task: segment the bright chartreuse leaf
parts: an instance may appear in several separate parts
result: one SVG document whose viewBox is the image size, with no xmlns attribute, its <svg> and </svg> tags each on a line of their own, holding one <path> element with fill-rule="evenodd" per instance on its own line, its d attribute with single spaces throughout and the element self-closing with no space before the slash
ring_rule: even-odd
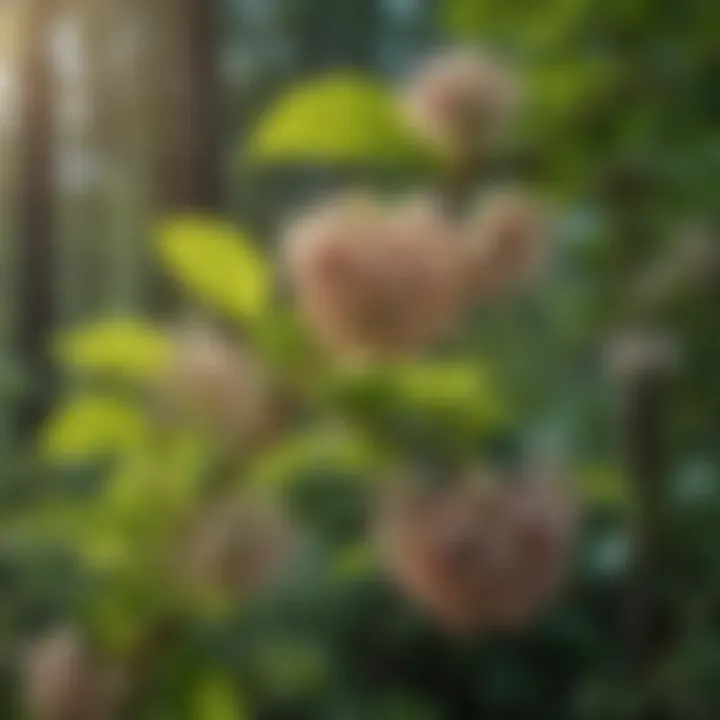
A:
<svg viewBox="0 0 720 720">
<path fill-rule="evenodd" d="M 251 154 L 256 161 L 267 164 L 292 162 L 309 163 L 411 164 L 425 163 L 432 159 L 428 149 L 419 144 L 403 123 L 390 89 L 379 81 L 358 72 L 337 72 L 299 84 L 278 100 L 263 118 L 251 141 Z"/>
<path fill-rule="evenodd" d="M 393 366 L 344 371 L 332 378 L 334 394 L 349 403 L 371 402 L 385 409 L 399 405 L 415 409 L 420 412 L 434 412 L 457 411 L 465 407 L 471 407 L 474 415 L 486 417 L 490 421 L 499 421 L 507 417 L 507 409 L 495 380 L 487 367 L 474 362 L 456 361 L 414 361 Z"/>
<path fill-rule="evenodd" d="M 48 458 L 55 461 L 80 461 L 89 460 L 108 453 L 123 451 L 137 444 L 145 434 L 146 426 L 144 417 L 140 409 L 119 399 L 108 397 L 80 396 L 70 400 L 53 413 L 41 431 L 39 441 L 41 452 Z"/>
<path fill-rule="evenodd" d="M 168 218 L 160 223 L 157 236 L 158 250 L 164 266 L 173 277 L 181 283 L 202 303 L 239 320 L 253 320 L 262 315 L 268 306 L 271 288 L 271 271 L 261 253 L 241 231 L 225 220 L 197 215 L 181 215 Z"/>
<path fill-rule="evenodd" d="M 464 413 L 490 424 L 503 422 L 507 417 L 507 409 L 494 380 L 486 368 L 478 364 L 463 362 L 424 362 L 411 364 L 398 369 L 394 382 L 401 399 L 422 410 L 432 413 Z"/>
<path fill-rule="evenodd" d="M 108 375 L 115 377 L 134 379 L 148 379 L 158 374 L 166 366 L 170 350 L 169 336 L 161 329 L 141 319 L 111 319 L 100 321 L 62 333 L 56 338 L 55 353 L 61 364 L 81 372 Z"/>
<path fill-rule="evenodd" d="M 486 366 L 474 362 L 452 361 L 427 361 L 413 363 L 396 369 L 393 379 L 393 383 L 396 405 L 400 414 L 398 420 L 401 435 L 406 435 L 406 442 L 419 443 L 429 450 L 429 445 L 468 449 L 475 447 L 485 439 L 506 428 L 510 419 L 510 411 L 496 379 Z"/>
<path fill-rule="evenodd" d="M 327 391 L 331 401 L 363 428 L 386 452 L 395 447 L 418 457 L 421 451 L 430 453 L 469 452 L 499 432 L 506 430 L 511 419 L 509 407 L 499 384 L 485 365 L 466 361 L 428 360 L 378 368 L 350 369 L 330 378 Z"/>
</svg>

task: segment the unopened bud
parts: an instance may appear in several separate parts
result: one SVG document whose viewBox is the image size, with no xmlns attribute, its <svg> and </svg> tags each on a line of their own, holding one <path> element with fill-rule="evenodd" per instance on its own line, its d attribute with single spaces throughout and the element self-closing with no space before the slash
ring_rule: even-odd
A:
<svg viewBox="0 0 720 720">
<path fill-rule="evenodd" d="M 411 79 L 403 96 L 403 110 L 410 126 L 455 158 L 473 156 L 493 143 L 517 111 L 520 95 L 517 81 L 510 71 L 495 58 L 470 48 L 462 48 L 448 51 L 429 58 Z"/>
<path fill-rule="evenodd" d="M 366 357 L 385 357 L 411 353 L 438 339 L 452 327 L 458 316 L 461 298 L 458 245 L 454 230 L 439 208 L 428 201 L 420 200 L 389 207 L 367 198 L 341 198 L 329 202 L 300 220 L 290 230 L 286 247 L 289 266 L 301 313 L 318 338 L 338 354 Z"/>
<path fill-rule="evenodd" d="M 208 429 L 224 440 L 240 444 L 243 448 L 259 443 L 274 421 L 273 413 L 276 409 L 269 375 L 258 359 L 248 351 L 207 327 L 200 325 L 183 328 L 178 335 L 174 355 L 165 375 L 160 390 L 160 402 L 165 413 L 184 421 L 189 420 Z"/>
<path fill-rule="evenodd" d="M 476 298 L 485 298 L 512 291 L 531 281 L 539 272 L 549 252 L 547 212 L 539 203 L 524 193 L 516 190 L 506 190 L 493 193 L 481 203 L 476 213 L 467 224 L 467 245 L 466 280 L 469 293 Z"/>
<path fill-rule="evenodd" d="M 281 575 L 296 548 L 297 535 L 280 507 L 266 499 L 246 493 L 241 496 L 219 499 L 198 513 L 188 531 L 181 541 L 177 561 L 178 574 L 185 584 L 202 590 L 245 597 L 251 596 L 271 586 Z"/>
<path fill-rule="evenodd" d="M 377 526 L 378 538 L 387 568 L 399 587 L 438 620 L 441 625 L 452 632 L 463 634 L 489 629 L 521 626 L 532 621 L 554 597 L 567 575 L 577 514 L 565 487 L 555 479 L 526 476 L 514 484 L 482 472 L 457 481 L 447 487 L 428 489 L 407 481 L 394 490 L 392 500 L 382 503 Z"/>
<path fill-rule="evenodd" d="M 610 374 L 617 378 L 630 379 L 642 376 L 662 374 L 673 371 L 681 362 L 681 353 L 678 344 L 672 337 L 664 334 L 645 331 L 637 331 L 620 335 L 611 340 L 605 348 L 604 361 L 604 366 Z"/>
<path fill-rule="evenodd" d="M 24 660 L 23 673 L 23 697 L 26 710 L 31 720 L 108 720 L 114 716 L 114 689 L 110 670 L 95 657 L 79 634 L 71 628 L 62 628 L 33 643 Z"/>
</svg>

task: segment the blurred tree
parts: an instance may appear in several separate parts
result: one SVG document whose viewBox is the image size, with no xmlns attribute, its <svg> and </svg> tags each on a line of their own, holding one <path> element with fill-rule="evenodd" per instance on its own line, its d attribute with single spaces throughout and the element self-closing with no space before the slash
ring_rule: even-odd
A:
<svg viewBox="0 0 720 720">
<path fill-rule="evenodd" d="M 201 0 L 157 1 L 156 31 L 164 41 L 162 53 L 157 59 L 161 69 L 158 79 L 158 110 L 160 114 L 159 139 L 161 146 L 159 185 L 159 206 L 165 212 L 180 208 L 218 210 L 222 200 L 220 147 L 222 125 L 219 113 L 220 106 L 219 49 L 217 43 L 220 19 L 218 2 Z"/>
<path fill-rule="evenodd" d="M 47 410 L 51 390 L 47 384 L 53 373 L 47 352 L 46 341 L 53 324 L 53 288 L 54 278 L 52 170 L 52 119 L 54 94 L 48 49 L 49 31 L 52 21 L 52 8 L 41 0 L 34 0 L 25 4 L 22 17 L 23 45 L 20 75 L 21 96 L 23 104 L 20 114 L 23 129 L 21 171 L 22 191 L 19 198 L 20 272 L 21 322 L 20 343 L 23 360 L 33 380 L 33 395 L 25 401 L 20 424 L 27 430 L 35 429 Z"/>
<path fill-rule="evenodd" d="M 500 170 L 536 181 L 563 204 L 559 259 L 543 292 L 473 318 L 467 357 L 453 369 L 440 363 L 377 376 L 336 377 L 305 348 L 284 319 L 268 313 L 266 272 L 242 234 L 215 225 L 160 244 L 166 274 L 188 286 L 188 300 L 256 340 L 273 363 L 319 381 L 323 405 L 351 409 L 373 436 L 419 446 L 418 457 L 428 461 L 436 444 L 466 449 L 498 421 L 497 388 L 512 386 L 512 419 L 519 422 L 520 443 L 564 449 L 583 464 L 578 481 L 590 504 L 577 581 L 569 599 L 526 634 L 458 645 L 441 637 L 380 582 L 372 551 L 360 541 L 369 489 L 359 480 L 376 465 L 376 449 L 331 427 L 289 438 L 253 468 L 252 481 L 286 490 L 296 511 L 315 530 L 316 540 L 288 596 L 230 609 L 201 604 L 153 633 L 155 621 L 184 600 L 167 591 L 154 567 L 175 518 L 195 502 L 207 469 L 194 446 L 148 438 L 138 398 L 163 359 L 166 339 L 152 325 L 105 321 L 60 342 L 59 356 L 84 393 L 59 408 L 41 446 L 47 455 L 2 484 L 0 627 L 9 647 L 20 632 L 67 613 L 83 620 L 112 652 L 127 654 L 145 678 L 132 717 L 242 712 L 246 704 L 259 718 L 417 718 L 428 717 L 581 720 L 644 718 L 709 720 L 718 710 L 720 559 L 717 429 L 720 405 L 717 277 L 693 270 L 656 309 L 628 314 L 648 265 L 683 245 L 685 221 L 708 220 L 710 243 L 717 246 L 716 201 L 720 185 L 718 6 L 708 1 L 553 0 L 540 6 L 528 0 L 225 0 L 80 0 L 62 5 L 84 21 L 80 32 L 92 109 L 89 126 L 52 137 L 53 95 L 67 92 L 42 47 L 56 3 L 24 0 L 29 36 L 23 52 L 24 113 L 23 174 L 19 176 L 22 347 L 36 386 L 24 425 L 35 425 L 47 403 L 49 368 L 43 347 L 56 322 L 143 308 L 149 274 L 148 221 L 158 211 L 240 209 L 265 242 L 290 208 L 338 179 L 380 179 L 384 189 L 425 181 L 415 166 L 371 173 L 354 167 L 400 145 L 381 82 L 357 94 L 343 72 L 331 88 L 305 76 L 341 67 L 398 77 L 413 56 L 438 40 L 490 44 L 511 56 L 528 71 L 528 114 L 513 152 L 522 160 Z M 603 341 L 631 319 L 661 325 L 676 337 L 684 356 L 675 376 L 662 381 L 663 399 L 642 387 L 623 397 L 631 416 L 620 424 L 614 412 L 622 391 L 600 374 Z M 72 154 L 74 132 L 101 152 L 101 175 L 69 172 L 83 194 L 51 187 L 54 163 Z M 284 93 L 265 118 L 273 168 L 247 162 L 254 145 L 249 139 L 261 110 L 297 77 L 304 81 L 291 113 Z M 502 432 L 477 451 L 504 459 L 515 452 Z M 633 579 L 636 522 L 652 546 Z M 47 471 L 47 463 L 71 459 L 88 467 Z M 3 665 L 3 718 L 11 676 Z M 347 131 L 361 117 L 363 133 Z"/>
</svg>

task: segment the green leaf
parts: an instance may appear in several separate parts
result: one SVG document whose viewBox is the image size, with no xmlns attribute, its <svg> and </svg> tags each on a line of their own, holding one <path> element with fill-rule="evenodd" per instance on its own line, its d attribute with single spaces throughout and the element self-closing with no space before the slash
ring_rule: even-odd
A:
<svg viewBox="0 0 720 720">
<path fill-rule="evenodd" d="M 29 381 L 26 373 L 15 358 L 7 354 L 0 353 L 0 402 L 13 397 L 20 395 L 28 389 Z"/>
<path fill-rule="evenodd" d="M 59 545 L 68 544 L 72 546 L 79 545 L 97 521 L 97 514 L 93 512 L 95 507 L 94 503 L 77 502 L 76 500 L 62 500 L 55 497 L 49 500 L 20 511 L 16 508 L 12 508 L 13 512 L 3 514 L 1 523 L 3 540 L 21 544 L 27 542 Z"/>
<path fill-rule="evenodd" d="M 431 158 L 430 151 L 419 143 L 406 129 L 396 109 L 392 93 L 380 82 L 359 73 L 347 71 L 334 73 L 302 83 L 292 89 L 271 108 L 257 129 L 251 141 L 251 153 L 253 158 L 263 163 L 305 162 L 314 163 L 379 163 L 406 164 L 427 163 Z"/>
<path fill-rule="evenodd" d="M 298 699 L 309 694 L 315 695 L 325 682 L 328 671 L 328 659 L 323 649 L 315 643 L 301 640 L 291 640 L 279 637 L 266 639 L 260 643 L 255 653 L 255 659 L 259 683 L 272 695 L 287 700 Z"/>
<path fill-rule="evenodd" d="M 350 580 L 367 575 L 370 572 L 376 568 L 377 560 L 375 549 L 371 544 L 364 542 L 346 546 L 339 549 L 335 554 L 332 565 L 333 574 L 340 580 Z"/>
<path fill-rule="evenodd" d="M 295 480 L 314 470 L 321 469 L 325 472 L 331 471 L 340 475 L 353 475 L 366 472 L 376 466 L 378 461 L 377 452 L 361 438 L 342 428 L 322 428 L 318 430 L 309 430 L 287 439 L 259 459 L 252 474 L 255 482 L 271 485 L 281 485 Z"/>
<path fill-rule="evenodd" d="M 451 36 L 468 41 L 484 40 L 488 39 L 515 48 L 556 51 L 566 46 L 572 47 L 591 7 L 589 0 L 550 0 L 544 4 L 542 12 L 538 12 L 537 5 L 530 0 L 520 0 L 510 3 L 499 0 L 446 0 L 443 4 L 443 24 Z"/>
<path fill-rule="evenodd" d="M 149 447 L 141 447 L 137 453 L 126 456 L 106 483 L 105 501 L 118 517 L 133 521 L 138 518 L 144 523 L 145 519 L 160 532 L 164 521 L 171 523 L 173 518 L 193 507 L 197 503 L 201 482 L 201 471 L 207 459 L 203 445 L 197 438 L 177 436 L 167 440 L 162 444 L 154 443 Z"/>
<path fill-rule="evenodd" d="M 397 369 L 393 384 L 400 403 L 410 410 L 456 427 L 483 429 L 499 427 L 508 422 L 509 411 L 497 385 L 489 370 L 482 365 L 476 363 L 456 361 L 414 363 Z"/>
<path fill-rule="evenodd" d="M 609 95 L 620 79 L 623 68 L 616 58 L 590 55 L 573 58 L 573 62 L 559 60 L 552 62 L 538 62 L 528 70 L 528 88 L 532 113 L 531 118 L 533 122 L 541 122 L 547 125 L 561 125 L 557 129 L 563 138 L 569 122 L 574 122 L 579 115 L 588 113 L 588 108 L 592 108 L 601 99 Z"/>
<path fill-rule="evenodd" d="M 78 502 L 52 500 L 19 516 L 3 522 L 3 539 L 18 543 L 21 548 L 27 542 L 32 548 L 41 545 L 66 548 L 75 554 L 85 563 L 94 567 L 108 570 L 128 567 L 137 562 L 139 555 L 131 552 L 128 535 L 122 531 L 103 505 L 94 498 Z"/>
<path fill-rule="evenodd" d="M 197 505 L 202 477 L 200 470 L 204 467 L 206 456 L 201 443 L 194 438 L 184 437 L 154 438 L 149 442 L 141 443 L 119 459 L 103 483 L 103 493 L 95 498 L 91 517 L 99 521 L 90 530 L 77 551 L 85 562 L 94 567 L 115 572 L 126 572 L 135 577 L 143 576 L 153 583 L 158 562 L 165 563 L 175 550 L 178 529 Z"/>
<path fill-rule="evenodd" d="M 498 431 L 506 429 L 511 419 L 510 412 L 504 397 L 487 367 L 476 362 L 446 361 L 421 361 L 377 368 L 344 370 L 329 378 L 326 389 L 329 401 L 362 427 L 380 447 L 418 454 L 421 449 L 434 454 L 465 452 L 475 448 Z"/>
<path fill-rule="evenodd" d="M 192 717 L 198 720 L 245 720 L 250 717 L 249 711 L 242 702 L 234 685 L 230 679 L 219 673 L 203 676 L 195 687 Z"/>
<path fill-rule="evenodd" d="M 157 237 L 158 250 L 164 265 L 171 275 L 180 282 L 202 302 L 215 309 L 241 320 L 256 319 L 265 312 L 269 303 L 271 287 L 271 274 L 268 265 L 260 252 L 244 234 L 230 223 L 221 219 L 196 215 L 181 215 L 168 218 L 159 225 Z"/>
<path fill-rule="evenodd" d="M 412 401 L 430 407 L 454 407 L 469 400 L 474 402 L 483 401 L 488 413 L 494 415 L 499 413 L 500 403 L 494 383 L 487 369 L 481 365 L 458 361 L 445 361 L 443 362 L 418 362 L 400 368 L 395 381 L 400 392 Z"/>
<path fill-rule="evenodd" d="M 579 474 L 580 489 L 584 499 L 591 507 L 615 511 L 625 511 L 631 505 L 631 492 L 629 480 L 619 467 L 601 465 L 594 465 L 581 470 Z"/>
<path fill-rule="evenodd" d="M 143 415 L 139 409 L 118 399 L 107 397 L 82 396 L 71 400 L 54 412 L 41 431 L 39 441 L 40 448 L 43 455 L 54 461 L 69 462 L 89 460 L 108 453 L 123 451 L 137 444 L 142 438 L 146 430 L 146 423 Z"/>
<path fill-rule="evenodd" d="M 397 693 L 385 698 L 380 702 L 380 706 L 375 716 L 377 720 L 440 720 L 440 715 L 436 710 L 427 704 L 427 701 Z"/>
<path fill-rule="evenodd" d="M 93 636 L 101 640 L 103 649 L 110 651 L 114 655 L 122 656 L 136 648 L 141 640 L 143 632 L 147 630 L 148 618 L 148 610 L 139 606 L 137 600 L 132 597 L 134 588 L 130 585 L 121 585 L 108 583 L 90 605 L 89 619 L 93 632 Z"/>
<path fill-rule="evenodd" d="M 98 322 L 63 333 L 55 341 L 55 353 L 59 361 L 66 366 L 82 372 L 103 374 L 132 379 L 148 379 L 155 376 L 166 367 L 170 349 L 169 337 L 160 329 L 144 321 L 137 319 L 112 319 Z"/>
</svg>

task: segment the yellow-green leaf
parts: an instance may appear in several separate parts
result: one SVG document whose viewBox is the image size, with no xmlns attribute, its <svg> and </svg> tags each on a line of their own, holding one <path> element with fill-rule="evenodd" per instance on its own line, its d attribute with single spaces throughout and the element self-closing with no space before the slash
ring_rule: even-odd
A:
<svg viewBox="0 0 720 720">
<path fill-rule="evenodd" d="M 59 361 L 64 365 L 83 372 L 103 374 L 136 379 L 147 379 L 159 373 L 166 365 L 170 349 L 169 337 L 165 332 L 149 323 L 138 319 L 110 319 L 91 324 L 63 333 L 56 339 L 55 353 Z"/>
<path fill-rule="evenodd" d="M 322 428 L 318 430 L 306 431 L 287 439 L 281 444 L 274 447 L 265 455 L 259 459 L 253 473 L 254 480 L 259 483 L 279 485 L 296 479 L 306 472 L 317 469 L 332 470 L 338 473 L 351 475 L 368 471 L 378 462 L 377 452 L 361 438 L 342 429 Z"/>
<path fill-rule="evenodd" d="M 160 530 L 164 520 L 168 521 L 192 507 L 197 500 L 201 479 L 201 469 L 206 459 L 202 443 L 193 438 L 176 437 L 173 443 L 165 442 L 162 446 L 143 447 L 135 454 L 126 456 L 106 482 L 105 501 L 118 517 L 129 519 L 150 515 L 150 522 Z"/>
<path fill-rule="evenodd" d="M 429 149 L 421 145 L 405 127 L 397 111 L 393 95 L 383 83 L 359 73 L 346 71 L 333 73 L 297 85 L 277 101 L 261 121 L 251 141 L 251 154 L 257 160 L 264 163 L 306 162 L 313 163 L 426 163 L 431 158 Z"/>
<path fill-rule="evenodd" d="M 259 251 L 245 235 L 230 223 L 221 219 L 196 215 L 182 215 L 168 218 L 158 226 L 158 248 L 160 256 L 167 270 L 202 302 L 215 309 L 242 320 L 258 318 L 267 308 L 270 296 L 271 278 L 269 266 Z"/>
<path fill-rule="evenodd" d="M 139 409 L 116 398 L 104 397 L 81 396 L 71 400 L 53 413 L 41 431 L 39 441 L 41 452 L 50 459 L 58 461 L 79 461 L 91 459 L 107 453 L 125 450 L 138 443 L 144 435 L 146 428 L 145 420 Z"/>
<path fill-rule="evenodd" d="M 249 711 L 245 706 L 231 680 L 218 672 L 214 674 L 209 674 L 202 678 L 195 689 L 192 717 L 198 720 L 245 720 L 250 717 Z"/>
<path fill-rule="evenodd" d="M 22 543 L 26 541 L 41 542 L 48 544 L 68 544 L 75 546 L 84 538 L 97 520 L 93 504 L 67 500 L 61 501 L 56 498 L 23 511 L 19 511 L 14 507 L 0 517 L 0 525 L 3 541 L 9 538 L 14 543 Z"/>
<path fill-rule="evenodd" d="M 486 368 L 474 363 L 450 362 L 416 362 L 398 369 L 394 382 L 401 399 L 423 411 L 446 413 L 459 413 L 490 424 L 501 423 L 507 419 L 508 412 L 503 399 L 491 375 Z"/>
</svg>

